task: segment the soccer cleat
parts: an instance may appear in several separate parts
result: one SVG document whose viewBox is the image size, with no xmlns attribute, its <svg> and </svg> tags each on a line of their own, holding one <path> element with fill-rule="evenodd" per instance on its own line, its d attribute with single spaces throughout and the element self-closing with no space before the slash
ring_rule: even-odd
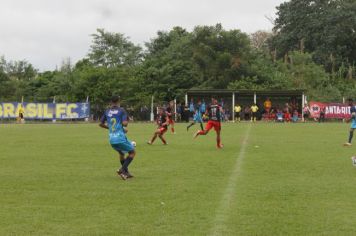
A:
<svg viewBox="0 0 356 236">
<path fill-rule="evenodd" d="M 354 157 L 351 157 L 353 166 L 356 166 L 356 156 L 352 156 Z"/>
<path fill-rule="evenodd" d="M 147 142 L 148 145 L 152 145 L 152 142 L 150 141 Z"/>
<path fill-rule="evenodd" d="M 222 149 L 224 146 L 225 145 L 221 144 L 217 146 L 218 149 Z"/>
<path fill-rule="evenodd" d="M 127 178 L 133 178 L 134 177 L 128 170 L 126 173 Z"/>
<path fill-rule="evenodd" d="M 352 146 L 352 144 L 347 142 L 348 143 L 346 143 L 342 146 Z"/>
<path fill-rule="evenodd" d="M 125 173 L 123 169 L 119 169 L 118 171 L 117 169 L 117 174 L 124 180 L 126 180 L 128 177 L 126 171 Z"/>
</svg>

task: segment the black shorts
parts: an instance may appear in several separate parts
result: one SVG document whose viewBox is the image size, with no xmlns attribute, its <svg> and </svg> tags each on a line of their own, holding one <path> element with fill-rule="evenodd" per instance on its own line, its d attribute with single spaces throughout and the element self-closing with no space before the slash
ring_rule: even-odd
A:
<svg viewBox="0 0 356 236">
<path fill-rule="evenodd" d="M 306 118 L 304 119 L 309 118 L 309 114 L 304 114 L 303 117 Z"/>
<path fill-rule="evenodd" d="M 24 118 L 23 113 L 20 113 L 19 116 L 22 120 Z"/>
<path fill-rule="evenodd" d="M 257 112 L 252 112 L 252 116 L 253 118 L 257 118 Z"/>
</svg>

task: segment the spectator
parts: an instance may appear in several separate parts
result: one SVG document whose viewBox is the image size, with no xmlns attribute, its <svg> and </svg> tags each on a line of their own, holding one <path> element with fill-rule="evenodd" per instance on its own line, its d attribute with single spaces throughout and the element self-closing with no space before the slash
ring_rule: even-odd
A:
<svg viewBox="0 0 356 236">
<path fill-rule="evenodd" d="M 192 98 L 190 103 L 189 106 L 189 113 L 190 111 L 189 117 L 192 117 L 194 113 L 195 108 L 193 98 Z"/>
<path fill-rule="evenodd" d="M 189 122 L 190 114 L 190 110 L 188 106 L 185 106 L 184 108 L 184 112 L 183 115 L 184 113 L 183 118 L 184 116 L 183 120 L 186 122 Z"/>
<path fill-rule="evenodd" d="M 290 107 L 289 103 L 286 103 L 284 108 L 284 112 L 287 113 L 287 112 L 290 113 L 291 111 L 291 105 Z"/>
<path fill-rule="evenodd" d="M 284 121 L 289 122 L 291 121 L 291 115 L 289 111 L 290 110 L 286 110 L 286 112 L 284 114 Z"/>
<path fill-rule="evenodd" d="M 270 114 L 269 112 L 268 117 L 270 121 L 274 121 L 276 118 L 276 114 L 274 109 L 272 108 L 271 107 Z"/>
<path fill-rule="evenodd" d="M 202 99 L 202 102 L 200 107 L 200 111 L 203 115 L 206 111 L 206 105 L 204 99 Z"/>
<path fill-rule="evenodd" d="M 323 107 L 320 109 L 319 120 L 319 124 L 321 122 L 325 122 L 325 107 Z"/>
<path fill-rule="evenodd" d="M 297 116 L 299 115 L 297 110 L 294 110 L 293 114 L 292 119 L 293 122 L 297 122 L 299 117 Z"/>
<path fill-rule="evenodd" d="M 278 110 L 276 115 L 277 121 L 278 122 L 283 122 L 283 114 L 281 110 Z"/>
<path fill-rule="evenodd" d="M 244 110 L 244 118 L 245 120 L 249 120 L 250 118 L 250 111 L 251 111 L 249 107 L 247 105 Z"/>
<path fill-rule="evenodd" d="M 242 109 L 240 105 L 238 104 L 236 104 L 234 108 L 234 112 L 235 118 L 236 121 L 240 122 L 240 114 Z"/>
<path fill-rule="evenodd" d="M 257 118 L 258 113 L 257 115 L 257 113 L 259 108 L 258 107 L 255 102 L 251 107 L 252 116 L 251 117 L 251 122 L 256 122 Z"/>
<path fill-rule="evenodd" d="M 266 101 L 264 103 L 264 109 L 267 114 L 269 114 L 272 106 L 272 102 L 271 102 L 270 98 L 267 97 Z"/>
</svg>

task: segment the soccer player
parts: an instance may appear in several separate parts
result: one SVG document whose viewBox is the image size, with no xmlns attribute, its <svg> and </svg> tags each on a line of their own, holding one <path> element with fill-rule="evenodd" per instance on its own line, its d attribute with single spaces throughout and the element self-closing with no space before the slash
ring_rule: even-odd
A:
<svg viewBox="0 0 356 236">
<path fill-rule="evenodd" d="M 164 112 L 162 108 L 158 108 L 158 114 L 157 121 L 158 127 L 153 136 L 151 140 L 147 142 L 147 144 L 152 145 L 157 137 L 159 137 L 165 146 L 167 143 L 163 136 L 166 131 L 167 131 L 169 124 L 169 119 L 165 112 Z"/>
<path fill-rule="evenodd" d="M 221 143 L 221 111 L 222 109 L 220 105 L 219 107 L 218 101 L 214 98 L 212 98 L 212 103 L 211 105 L 207 107 L 207 109 L 206 113 L 208 114 L 209 118 L 208 122 L 204 130 L 197 131 L 195 135 L 194 134 L 194 138 L 198 137 L 200 135 L 206 135 L 213 127 L 217 135 L 216 136 L 217 148 L 221 149 L 223 146 Z"/>
<path fill-rule="evenodd" d="M 129 173 L 128 167 L 133 160 L 136 154 L 135 149 L 132 143 L 127 139 L 126 134 L 127 130 L 123 127 L 127 127 L 128 123 L 127 113 L 123 108 L 119 107 L 119 103 L 120 99 L 118 96 L 113 96 L 111 100 L 111 107 L 107 110 L 105 112 L 100 121 L 99 126 L 105 129 L 109 129 L 109 141 L 113 149 L 117 151 L 119 154 L 121 166 L 122 167 L 117 170 L 117 174 L 124 180 L 134 177 Z M 127 157 L 125 159 L 125 153 L 128 153 Z"/>
<path fill-rule="evenodd" d="M 174 113 L 172 107 L 174 107 L 173 101 L 172 103 L 171 101 L 169 105 L 166 109 L 166 113 L 169 120 L 169 124 L 171 125 L 171 131 L 174 135 L 175 133 L 174 125 L 174 121 L 173 117 Z"/>
<path fill-rule="evenodd" d="M 255 102 L 251 107 L 252 116 L 251 117 L 251 122 L 256 122 L 257 118 L 257 112 L 259 108 L 258 107 Z"/>
<path fill-rule="evenodd" d="M 200 101 L 199 101 L 194 113 L 193 122 L 189 125 L 187 127 L 187 131 L 188 131 L 190 127 L 196 124 L 197 122 L 200 123 L 201 130 L 204 130 L 203 125 L 203 121 L 201 113 L 201 107 L 202 105 Z"/>
<path fill-rule="evenodd" d="M 351 117 L 351 127 L 349 133 L 349 137 L 348 142 L 343 145 L 345 146 L 349 146 L 353 145 L 351 143 L 353 136 L 354 131 L 356 128 L 356 106 L 353 105 L 353 100 L 351 99 L 348 100 L 349 102 Z"/>
<path fill-rule="evenodd" d="M 23 123 L 24 123 L 24 114 L 25 112 L 23 107 L 21 103 L 20 105 L 18 113 L 19 112 L 18 118 L 18 122 Z"/>
</svg>

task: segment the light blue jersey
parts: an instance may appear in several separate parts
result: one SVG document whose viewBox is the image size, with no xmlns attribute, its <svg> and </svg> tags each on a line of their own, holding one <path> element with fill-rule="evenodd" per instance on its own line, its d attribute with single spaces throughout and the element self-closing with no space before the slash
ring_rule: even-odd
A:
<svg viewBox="0 0 356 236">
<path fill-rule="evenodd" d="M 195 115 L 194 113 L 193 121 L 196 122 L 203 123 L 201 109 L 202 108 L 198 106 L 195 110 Z"/>
<path fill-rule="evenodd" d="M 127 121 L 127 115 L 124 109 L 123 109 L 119 107 L 113 107 L 105 111 L 105 113 L 101 119 L 101 123 L 107 123 L 109 130 L 109 140 L 110 144 L 118 144 L 127 143 L 128 141 L 123 127 L 122 122 Z"/>
<path fill-rule="evenodd" d="M 350 110 L 351 114 L 351 127 L 352 129 L 356 129 L 356 106 L 352 106 Z"/>
</svg>

